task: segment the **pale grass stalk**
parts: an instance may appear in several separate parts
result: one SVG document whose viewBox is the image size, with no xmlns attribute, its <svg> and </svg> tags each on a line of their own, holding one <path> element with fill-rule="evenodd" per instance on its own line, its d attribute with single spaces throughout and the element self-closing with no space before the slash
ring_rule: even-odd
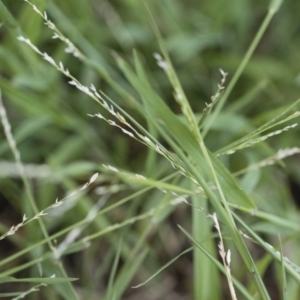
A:
<svg viewBox="0 0 300 300">
<path fill-rule="evenodd" d="M 202 115 L 198 123 L 199 128 L 201 128 L 204 122 L 210 113 L 211 113 L 212 109 L 217 102 L 220 98 L 225 88 L 226 76 L 227 78 L 228 73 L 223 71 L 222 69 L 219 69 L 220 72 L 222 77 L 221 76 L 221 81 L 218 85 L 218 88 L 216 92 L 212 97 L 211 95 L 211 103 L 208 104 L 206 103 L 205 102 L 206 106 L 204 109 L 202 113 Z"/>
<path fill-rule="evenodd" d="M 181 110 L 189 125 L 189 129 L 195 138 L 198 139 L 199 135 L 198 125 L 194 114 L 176 73 L 172 65 L 172 63 L 167 50 L 165 46 L 158 27 L 150 10 L 148 5 L 145 0 L 144 3 L 148 11 L 152 26 L 158 41 L 161 50 L 163 55 L 158 54 L 154 54 L 159 66 L 163 68 L 171 84 L 174 89 L 174 96 L 176 100 L 180 106 Z"/>
<path fill-rule="evenodd" d="M 120 223 L 116 223 L 108 226 L 102 230 L 95 233 L 87 236 L 78 241 L 71 244 L 66 248 L 67 251 L 70 247 L 75 246 L 82 244 L 86 245 L 92 240 L 116 230 L 126 226 L 131 225 L 139 221 L 153 217 L 155 211 L 154 209 L 150 209 L 150 210 L 146 212 L 128 219 Z"/>
<path fill-rule="evenodd" d="M 18 224 L 11 227 L 9 231 L 4 234 L 0 237 L 0 240 L 4 239 L 8 236 L 15 234 L 18 229 L 33 221 L 38 219 L 48 214 L 46 211 L 56 208 L 62 205 L 67 199 L 72 197 L 76 194 L 85 189 L 98 178 L 98 173 L 95 173 L 87 183 L 79 189 L 71 193 L 67 196 L 61 200 L 56 199 L 55 203 L 54 203 L 45 209 L 35 214 L 32 218 L 28 219 L 26 215 L 24 214 L 22 222 Z M 55 251 L 55 247 L 52 247 L 53 251 Z"/>
<path fill-rule="evenodd" d="M 50 238 L 45 225 L 40 216 L 42 216 L 44 212 L 39 212 L 35 201 L 33 195 L 30 184 L 27 179 L 21 159 L 20 153 L 17 148 L 16 143 L 14 139 L 11 131 L 11 127 L 7 117 L 6 111 L 2 101 L 2 96 L 0 90 L 0 115 L 4 129 L 4 132 L 12 152 L 15 158 L 17 166 L 19 170 L 22 180 L 24 184 L 26 193 L 33 211 L 36 215 L 40 228 L 47 242 L 50 249 L 53 250 L 54 248 L 53 244 Z M 68 281 L 66 285 L 68 285 L 74 298 L 74 299 L 78 299 L 78 296 L 72 285 Z M 60 261 L 57 265 L 59 270 L 63 275 L 64 277 L 68 277 L 64 268 Z M 21 227 L 26 220 L 26 216 L 24 216 L 22 222 L 17 227 L 13 228 L 13 233 L 19 228 Z"/>
<path fill-rule="evenodd" d="M 299 124 L 295 123 L 294 124 L 287 126 L 281 129 L 276 130 L 263 136 L 256 138 L 251 139 L 247 141 L 246 142 L 236 146 L 231 149 L 221 153 L 217 154 L 217 157 L 221 155 L 230 155 L 234 153 L 239 150 L 244 149 L 248 147 L 254 146 L 256 144 L 266 140 L 267 139 L 276 135 L 278 135 L 284 132 L 294 128 Z"/>
<path fill-rule="evenodd" d="M 159 154 L 163 156 L 168 160 L 169 160 L 173 168 L 178 171 L 184 176 L 190 178 L 195 184 L 196 182 L 194 177 L 184 168 L 181 160 L 174 154 L 169 151 L 159 143 L 154 143 L 149 137 L 141 135 L 141 134 L 126 121 L 125 118 L 118 116 L 119 121 L 131 129 L 131 132 L 125 129 L 114 121 L 107 119 L 99 113 L 95 114 L 88 114 L 88 116 L 93 117 L 97 117 L 106 121 L 109 125 L 114 126 L 121 129 L 123 133 L 124 133 L 145 145 L 155 151 Z M 109 112 L 116 116 L 116 114 L 111 108 Z"/>
<path fill-rule="evenodd" d="M 173 168 L 180 172 L 184 176 L 189 178 L 195 183 L 197 183 L 196 179 L 189 173 L 183 165 L 183 162 L 174 154 L 169 151 L 163 146 L 157 142 L 158 143 L 153 142 L 150 138 L 139 133 L 119 112 L 115 112 L 113 106 L 108 104 L 104 99 L 104 97 L 108 97 L 102 92 L 98 93 L 95 87 L 91 84 L 90 88 L 81 84 L 75 77 L 71 75 L 68 69 L 63 66 L 62 62 L 56 63 L 53 58 L 46 53 L 41 52 L 29 39 L 19 35 L 18 40 L 25 43 L 33 49 L 37 53 L 43 57 L 44 59 L 67 77 L 72 80 L 68 84 L 75 86 L 75 87 L 89 96 L 98 103 L 111 114 L 118 119 L 119 122 L 129 128 L 131 131 L 124 128 L 112 120 L 107 119 L 99 113 L 93 115 L 89 114 L 89 116 L 93 117 L 97 117 L 106 121 L 111 125 L 120 128 L 122 132 L 137 140 L 163 156 L 169 160 Z"/>
<path fill-rule="evenodd" d="M 203 131 L 203 137 L 205 137 L 219 114 L 232 91 L 239 79 L 241 75 L 251 58 L 254 52 L 262 38 L 264 34 L 276 12 L 277 12 L 283 1 L 281 0 L 271 0 L 270 7 L 269 5 L 269 10 L 250 45 L 246 53 L 234 75 L 229 84 L 227 89 L 218 103 L 216 109 L 211 116 L 208 121 Z"/>
<path fill-rule="evenodd" d="M 29 183 L 26 176 L 23 164 L 22 164 L 20 152 L 17 148 L 16 143 L 11 131 L 11 127 L 7 115 L 6 110 L 3 104 L 1 90 L 0 91 L 0 115 L 4 130 L 5 135 L 16 162 L 17 167 L 25 187 L 26 193 L 28 197 L 31 206 L 33 210 L 36 215 L 40 214 L 37 207 L 35 200 L 34 200 L 32 191 Z M 48 233 L 44 224 L 42 220 L 38 218 L 39 224 L 45 238 L 49 239 Z M 18 225 L 17 225 L 17 229 L 20 228 L 21 224 L 27 220 L 25 215 L 22 222 Z M 49 240 L 48 244 L 51 249 L 54 248 L 50 240 Z"/>
<path fill-rule="evenodd" d="M 51 170 L 49 166 L 45 164 L 23 164 L 25 174 L 27 178 L 46 178 L 52 175 L 52 174 Z M 19 168 L 17 166 L 16 162 L 7 161 L 3 160 L 0 160 L 0 177 L 6 177 L 19 178 L 20 176 Z"/>
<path fill-rule="evenodd" d="M 65 50 L 66 53 L 70 53 L 71 54 L 75 57 L 81 60 L 86 60 L 86 58 L 80 50 L 67 38 L 58 30 L 54 23 L 49 20 L 47 15 L 46 12 L 42 12 L 33 4 L 29 1 L 27 0 L 23 0 L 32 6 L 33 10 L 43 18 L 45 22 L 45 25 L 54 32 L 53 39 L 58 39 L 65 43 L 68 46 Z"/>
<path fill-rule="evenodd" d="M 66 237 L 64 239 L 56 248 L 54 252 L 53 258 L 56 260 L 60 258 L 65 250 L 67 250 L 69 246 L 73 243 L 87 226 L 93 222 L 97 215 L 99 211 L 105 204 L 108 198 L 108 196 L 106 195 L 101 197 L 98 201 L 91 209 L 84 220 L 85 222 L 84 224 L 77 227 L 70 231 Z M 86 245 L 87 247 L 91 244 L 87 243 Z"/>
<path fill-rule="evenodd" d="M 181 196 L 177 193 L 181 193 L 191 195 L 200 195 L 204 196 L 204 194 L 203 189 L 199 186 L 198 185 L 196 190 L 191 191 L 171 184 L 165 183 L 148 178 L 140 174 L 135 174 L 123 171 L 121 171 L 115 167 L 114 167 L 110 165 L 103 165 L 105 164 L 101 165 L 109 171 L 116 173 L 121 179 L 125 181 L 129 181 L 131 183 L 135 183 L 143 185 L 150 186 L 149 185 L 160 190 L 164 193 L 169 193 L 175 196 L 179 197 Z"/>
<path fill-rule="evenodd" d="M 196 180 L 185 168 L 182 164 L 182 161 L 174 154 L 170 152 L 157 142 L 155 144 L 149 137 L 141 135 L 135 128 L 134 129 L 119 112 L 115 112 L 112 106 L 109 106 L 102 96 L 98 93 L 93 85 L 89 88 L 83 85 L 75 78 L 71 75 L 68 69 L 65 69 L 62 63 L 57 64 L 52 57 L 51 57 L 46 53 L 41 52 L 36 46 L 32 44 L 30 40 L 19 35 L 18 40 L 27 44 L 37 53 L 43 57 L 47 61 L 66 76 L 72 80 L 69 83 L 77 88 L 91 97 L 118 119 L 121 123 L 130 128 L 131 132 L 121 126 L 120 126 L 114 121 L 105 119 L 100 113 L 93 115 L 88 115 L 92 117 L 98 117 L 107 121 L 110 125 L 118 127 L 126 134 L 142 143 L 148 147 L 162 155 L 169 160 L 173 168 L 180 172 L 184 176 L 190 178 L 193 182 L 197 184 Z M 66 52 L 71 53 L 76 57 L 86 61 L 86 57 L 76 48 L 74 44 L 69 41 L 56 27 L 48 18 L 46 12 L 42 13 L 37 7 L 27 0 L 23 0 L 32 6 L 35 12 L 39 14 L 45 21 L 45 23 L 49 28 L 55 32 L 53 38 L 58 38 L 68 46 Z M 176 98 L 180 103 L 182 105 L 183 111 L 194 129 L 192 130 L 197 133 L 197 124 L 193 113 L 190 107 L 185 95 L 173 70 L 170 68 L 169 77 L 172 83 L 176 86 L 175 93 Z M 104 93 L 100 91 L 103 96 L 107 97 Z M 221 71 L 222 75 L 227 73 Z M 181 97 L 177 96 L 181 94 Z"/>
<path fill-rule="evenodd" d="M 254 170 L 265 167 L 273 165 L 279 161 L 287 157 L 292 156 L 298 154 L 300 154 L 300 148 L 296 147 L 292 147 L 294 148 L 289 148 L 281 149 L 276 153 L 273 155 L 259 162 L 252 164 L 249 166 L 239 171 L 234 174 L 236 176 L 238 176 L 252 170 Z"/>
<path fill-rule="evenodd" d="M 217 229 L 219 237 L 220 237 L 220 241 L 218 245 L 219 251 L 219 253 L 222 259 L 224 267 L 225 267 L 226 275 L 230 291 L 232 299 L 234 300 L 238 300 L 237 299 L 233 283 L 232 279 L 230 266 L 231 260 L 231 253 L 230 248 L 226 253 L 224 245 L 221 231 L 217 217 L 216 213 L 212 214 L 214 215 L 208 215 L 213 219 L 215 226 L 216 230 Z"/>
<path fill-rule="evenodd" d="M 218 178 L 216 174 L 206 146 L 204 142 L 203 137 L 200 131 L 199 129 L 197 139 L 199 146 L 208 165 L 215 183 L 219 194 L 224 206 L 225 210 L 230 221 L 234 228 L 236 229 L 235 224 L 233 218 L 231 214 L 231 211 L 227 202 L 223 191 Z M 224 86 L 228 73 L 224 72 L 221 68 L 220 72 L 222 76 L 221 80 L 221 84 L 218 84 L 218 89 L 215 95 L 212 96 L 212 104 L 220 97 L 221 91 L 225 88 Z"/>
<path fill-rule="evenodd" d="M 24 298 L 28 295 L 34 292 L 40 291 L 39 290 L 39 288 L 43 286 L 47 286 L 48 285 L 43 283 L 38 285 L 37 285 L 28 290 L 29 291 L 24 292 L 18 296 L 10 300 L 19 300 Z"/>
<path fill-rule="evenodd" d="M 26 177 L 25 176 L 25 171 L 23 165 L 21 161 L 21 157 L 20 153 L 17 148 L 16 143 L 11 131 L 11 127 L 7 116 L 6 110 L 3 103 L 2 98 L 2 93 L 0 89 L 0 115 L 6 138 L 10 148 L 14 156 L 16 163 L 16 164 L 18 171 L 22 178 Z"/>
</svg>

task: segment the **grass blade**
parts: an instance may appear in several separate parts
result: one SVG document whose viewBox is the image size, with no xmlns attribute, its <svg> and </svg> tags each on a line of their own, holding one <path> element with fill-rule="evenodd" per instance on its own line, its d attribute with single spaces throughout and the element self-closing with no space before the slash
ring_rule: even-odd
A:
<svg viewBox="0 0 300 300">
<path fill-rule="evenodd" d="M 146 280 L 143 282 L 135 286 L 132 286 L 132 288 L 138 288 L 146 284 L 154 278 L 159 274 L 165 269 L 178 259 L 178 258 L 187 253 L 193 250 L 193 247 L 192 247 L 185 250 L 178 255 L 172 259 L 167 263 L 164 265 L 152 275 Z"/>
<path fill-rule="evenodd" d="M 200 243 L 195 240 L 193 236 L 189 234 L 186 230 L 179 225 L 178 226 L 183 233 L 204 253 L 218 268 L 222 273 L 226 275 L 226 272 L 224 266 L 207 251 Z M 233 283 L 234 285 L 245 298 L 246 299 L 250 300 L 254 300 L 255 298 L 250 295 L 243 285 L 232 276 Z"/>
<path fill-rule="evenodd" d="M 201 154 L 198 143 L 186 126 L 175 116 L 167 106 L 153 90 L 135 75 L 128 65 L 119 57 L 117 57 L 117 62 L 124 74 L 149 105 L 149 109 L 148 111 L 152 120 L 161 120 L 165 125 L 167 129 L 182 146 L 185 151 L 190 155 L 193 161 L 197 162 L 197 169 L 203 176 L 212 178 L 211 172 L 210 172 L 205 159 Z M 241 189 L 233 177 L 213 154 L 209 153 L 209 157 L 213 164 L 214 169 L 215 169 L 222 188 L 226 193 L 227 199 L 234 205 L 243 207 L 250 209 L 256 207 L 250 199 Z"/>
</svg>

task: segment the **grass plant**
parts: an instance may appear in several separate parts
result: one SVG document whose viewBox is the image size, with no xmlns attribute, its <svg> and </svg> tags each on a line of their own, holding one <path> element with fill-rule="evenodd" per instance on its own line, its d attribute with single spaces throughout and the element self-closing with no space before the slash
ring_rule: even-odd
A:
<svg viewBox="0 0 300 300">
<path fill-rule="evenodd" d="M 217 1 L 188 2 L 185 13 L 191 18 L 181 16 L 185 6 L 179 1 L 123 1 L 46 1 L 42 0 L 10 2 L 0 0 L 1 33 L 0 112 L 3 128 L 3 138 L 0 144 L 0 194 L 3 208 L 0 225 L 0 240 L 2 247 L 0 266 L 0 297 L 7 299 L 123 299 L 217 299 L 297 299 L 300 292 L 299 214 L 295 192 L 300 187 L 299 158 L 300 150 L 297 125 L 299 98 L 299 63 L 293 63 L 300 41 L 294 37 L 299 30 L 295 11 L 299 4 L 274 0 L 251 7 L 246 1 L 229 1 L 226 6 Z M 284 21 L 295 18 L 286 34 Z M 248 11 L 253 13 L 253 22 L 247 17 Z M 277 35 L 284 38 L 284 47 Z"/>
</svg>

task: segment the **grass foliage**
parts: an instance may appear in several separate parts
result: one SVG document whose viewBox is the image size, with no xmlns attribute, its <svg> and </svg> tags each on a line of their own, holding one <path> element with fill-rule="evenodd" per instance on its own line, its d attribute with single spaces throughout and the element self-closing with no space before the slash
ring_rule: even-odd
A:
<svg viewBox="0 0 300 300">
<path fill-rule="evenodd" d="M 121 299 L 198 299 L 300 299 L 299 212 L 300 171 L 299 164 L 300 145 L 298 135 L 300 69 L 298 49 L 300 45 L 298 15 L 300 4 L 296 1 L 200 1 L 102 1 L 56 0 L 8 1 L 0 0 L 1 31 L 0 114 L 3 127 L 0 145 L 1 246 L 0 277 L 0 297 L 7 299 Z"/>
</svg>

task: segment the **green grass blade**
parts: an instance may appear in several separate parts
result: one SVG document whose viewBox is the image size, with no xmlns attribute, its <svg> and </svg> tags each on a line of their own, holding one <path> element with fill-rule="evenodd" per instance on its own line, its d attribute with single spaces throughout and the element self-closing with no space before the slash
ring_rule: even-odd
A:
<svg viewBox="0 0 300 300">
<path fill-rule="evenodd" d="M 280 252 L 281 256 L 280 268 L 281 272 L 282 286 L 281 285 L 282 293 L 282 300 L 287 300 L 287 289 L 286 274 L 284 266 L 284 261 L 283 250 L 281 240 L 279 235 Z"/>
<path fill-rule="evenodd" d="M 186 118 L 189 125 L 190 130 L 196 139 L 199 136 L 198 125 L 194 114 L 192 110 L 189 102 L 185 94 L 180 82 L 174 69 L 171 60 L 169 56 L 164 42 L 156 23 L 146 1 L 144 2 L 148 12 L 150 18 L 151 24 L 157 39 L 165 60 L 165 67 L 164 69 L 174 89 L 174 96 L 181 108 L 182 113 Z"/>
<path fill-rule="evenodd" d="M 147 255 L 149 250 L 148 249 L 144 249 L 131 263 L 123 272 L 119 274 L 118 278 L 117 278 L 114 286 L 115 290 L 115 300 L 121 299 L 121 297 L 124 292 L 124 291 L 130 283 L 133 277 L 136 273 L 145 259 Z"/>
<path fill-rule="evenodd" d="M 1 0 L 0 1 L 0 14 L 2 21 L 4 21 L 6 25 L 13 29 L 15 29 L 19 28 L 17 21 L 15 19 L 6 7 Z"/>
<path fill-rule="evenodd" d="M 138 174 L 133 174 L 119 169 L 115 169 L 118 171 L 109 170 L 107 170 L 112 172 L 118 177 L 125 182 L 126 182 L 131 185 L 135 185 L 136 184 L 149 187 L 160 189 L 165 191 L 172 192 L 189 195 L 195 194 L 194 190 L 187 189 L 180 186 L 175 185 L 152 179 Z"/>
<path fill-rule="evenodd" d="M 242 219 L 235 214 L 234 215 L 235 219 L 240 223 L 251 237 L 267 252 L 272 256 L 274 260 L 280 263 L 281 261 L 281 256 L 271 245 L 263 241 L 263 239 L 258 236 L 250 227 L 246 225 L 246 223 L 242 221 Z M 284 258 L 284 266 L 287 273 L 291 276 L 299 283 L 300 283 L 300 267 L 297 266 L 288 260 Z"/>
<path fill-rule="evenodd" d="M 122 71 L 131 83 L 141 95 L 148 103 L 150 116 L 152 120 L 156 120 L 157 118 L 163 122 L 168 130 L 188 154 L 192 157 L 193 161 L 197 162 L 197 169 L 203 176 L 212 178 L 212 176 L 206 161 L 202 155 L 198 143 L 186 126 L 175 116 L 167 106 L 153 90 L 146 85 L 134 74 L 126 63 L 118 56 L 117 62 Z M 221 163 L 221 162 L 210 153 L 209 155 L 217 174 L 222 188 L 225 191 L 228 201 L 234 205 L 244 207 L 250 209 L 255 207 L 253 203 L 247 195 L 239 187 L 236 181 L 228 171 Z"/>
<path fill-rule="evenodd" d="M 203 253 L 198 247 L 194 247 L 193 255 L 194 277 L 194 299 L 201 299 L 205 300 L 214 299 L 221 299 L 221 295 L 219 287 L 220 285 L 220 275 L 217 268 L 213 263 L 208 256 Z M 213 234 L 212 233 L 211 223 L 204 212 L 199 212 L 199 206 L 204 211 L 208 211 L 208 203 L 207 199 L 203 199 L 202 197 L 192 196 L 192 219 L 193 233 L 194 239 L 200 243 L 200 241 L 206 241 L 203 244 L 203 248 L 214 257 L 217 257 L 215 242 L 209 237 Z"/>
<path fill-rule="evenodd" d="M 183 255 L 193 250 L 193 247 L 192 247 L 185 250 L 165 264 L 158 270 L 146 280 L 143 282 L 137 285 L 132 287 L 133 288 L 138 288 L 146 284 L 154 278 L 169 266 L 173 263 L 179 258 Z"/>
<path fill-rule="evenodd" d="M 242 110 L 244 111 L 247 110 L 250 106 L 253 107 L 259 99 L 259 94 L 263 91 L 265 90 L 269 83 L 268 79 L 263 79 L 265 80 L 260 81 L 253 87 L 247 91 L 246 92 L 242 97 L 238 99 L 233 103 L 228 105 L 227 109 L 225 110 L 234 113 L 238 112 Z"/>
<path fill-rule="evenodd" d="M 183 233 L 194 243 L 196 247 L 197 247 L 214 263 L 223 274 L 226 274 L 226 272 L 223 265 L 206 250 L 199 242 L 195 240 L 193 236 L 189 234 L 186 230 L 179 225 L 178 226 Z M 232 277 L 233 283 L 234 285 L 245 298 L 246 299 L 250 300 L 254 300 L 255 298 L 250 295 L 249 293 L 241 283 L 233 276 Z"/>
<path fill-rule="evenodd" d="M 101 210 L 97 215 L 98 216 L 110 211 L 115 208 L 118 207 L 123 204 L 127 203 L 127 202 L 136 198 L 142 194 L 150 190 L 150 188 L 145 188 L 141 190 L 129 195 L 130 196 L 125 197 L 117 202 Z M 25 254 L 29 252 L 33 249 L 37 247 L 46 243 L 47 243 L 47 239 L 43 239 L 35 244 L 27 247 L 1 261 L 0 262 L 0 267 L 5 265 L 10 262 Z M 56 233 L 49 237 L 49 239 L 53 240 L 61 236 L 66 234 L 72 230 L 78 227 L 87 223 L 87 219 L 84 219 Z M 114 228 L 110 227 L 110 229 L 105 232 L 109 232 L 112 230 L 122 227 L 122 225 L 120 225 Z M 129 223 L 125 221 L 125 222 L 123 225 Z M 171 176 L 166 177 L 170 179 Z M 103 231 L 100 235 L 105 233 Z"/>
<path fill-rule="evenodd" d="M 122 239 L 120 239 L 116 254 L 111 271 L 110 275 L 107 289 L 106 294 L 104 297 L 104 299 L 108 299 L 107 300 L 115 298 L 116 290 L 114 287 L 114 282 L 117 270 L 117 267 L 119 263 L 121 250 L 122 246 Z"/>
<path fill-rule="evenodd" d="M 133 54 L 135 65 L 136 71 L 138 75 L 138 77 L 142 79 L 144 82 L 150 86 L 146 73 L 143 67 L 139 57 L 137 51 L 134 51 Z M 146 159 L 145 168 L 145 174 L 148 175 L 152 174 L 154 170 L 155 160 L 156 162 L 157 153 L 151 149 L 149 147 L 148 154 Z M 148 130 L 152 137 L 156 138 L 157 140 L 157 130 L 156 130 L 154 125 L 147 118 Z M 147 110 L 147 103 L 145 100 L 144 103 Z"/>
<path fill-rule="evenodd" d="M 35 283 L 54 284 L 68 282 L 74 281 L 79 279 L 75 278 L 61 278 L 57 277 L 49 278 L 20 278 L 20 279 L 12 277 L 0 277 L 0 284 L 7 283 L 15 283 L 19 282 L 20 283 L 22 282 Z"/>
<path fill-rule="evenodd" d="M 172 113 L 162 100 L 153 91 L 143 84 L 130 69 L 128 65 L 119 57 L 117 61 L 124 74 L 132 84 L 147 101 L 151 107 L 151 114 L 157 118 L 161 119 L 172 134 L 174 138 L 181 142 L 183 148 L 191 157 L 195 161 L 202 166 L 201 170 L 197 164 L 197 171 L 187 160 L 186 162 L 190 167 L 193 174 L 203 189 L 207 196 L 212 202 L 220 218 L 227 226 L 237 247 L 254 279 L 259 292 L 263 299 L 270 299 L 261 279 L 258 275 L 254 263 L 248 250 L 234 224 L 231 218 L 231 215 L 225 212 L 220 202 L 208 186 L 201 175 L 205 170 L 211 178 L 211 173 L 202 167 L 207 165 L 206 161 L 200 153 L 198 144 L 190 132 Z M 218 175 L 218 179 L 226 197 L 229 199 L 236 198 L 240 204 L 242 200 L 247 202 L 248 206 L 251 201 L 243 191 L 239 187 L 235 180 L 221 163 L 212 154 L 208 154 L 210 159 L 213 163 L 213 168 Z M 182 160 L 185 157 L 181 155 Z M 210 167 L 206 167 L 209 171 Z M 228 188 L 231 184 L 232 188 Z M 238 193 L 240 196 L 236 197 Z"/>
<path fill-rule="evenodd" d="M 223 95 L 223 96 L 218 103 L 215 110 L 210 117 L 205 125 L 203 132 L 203 137 L 205 137 L 211 127 L 212 124 L 216 119 L 218 115 L 222 109 L 225 103 L 232 91 L 241 75 L 252 56 L 259 43 L 263 36 L 273 17 L 276 12 L 279 8 L 282 1 L 278 0 L 271 0 L 272 2 L 268 12 L 251 44 L 242 61 L 235 73 Z"/>
<path fill-rule="evenodd" d="M 274 127 L 280 125 L 293 119 L 299 117 L 299 112 L 297 111 L 281 120 L 279 119 L 281 118 L 289 111 L 293 109 L 299 104 L 300 100 L 299 98 L 298 100 L 293 103 L 286 108 L 285 108 L 283 112 L 279 113 L 278 115 L 267 122 L 252 132 L 246 135 L 240 139 L 235 141 L 232 143 L 218 150 L 215 154 L 218 155 L 229 153 L 238 149 L 240 149 L 244 147 L 249 147 L 253 141 L 254 144 L 255 140 L 255 139 L 259 139 L 259 135 L 265 131 L 269 130 Z"/>
</svg>

